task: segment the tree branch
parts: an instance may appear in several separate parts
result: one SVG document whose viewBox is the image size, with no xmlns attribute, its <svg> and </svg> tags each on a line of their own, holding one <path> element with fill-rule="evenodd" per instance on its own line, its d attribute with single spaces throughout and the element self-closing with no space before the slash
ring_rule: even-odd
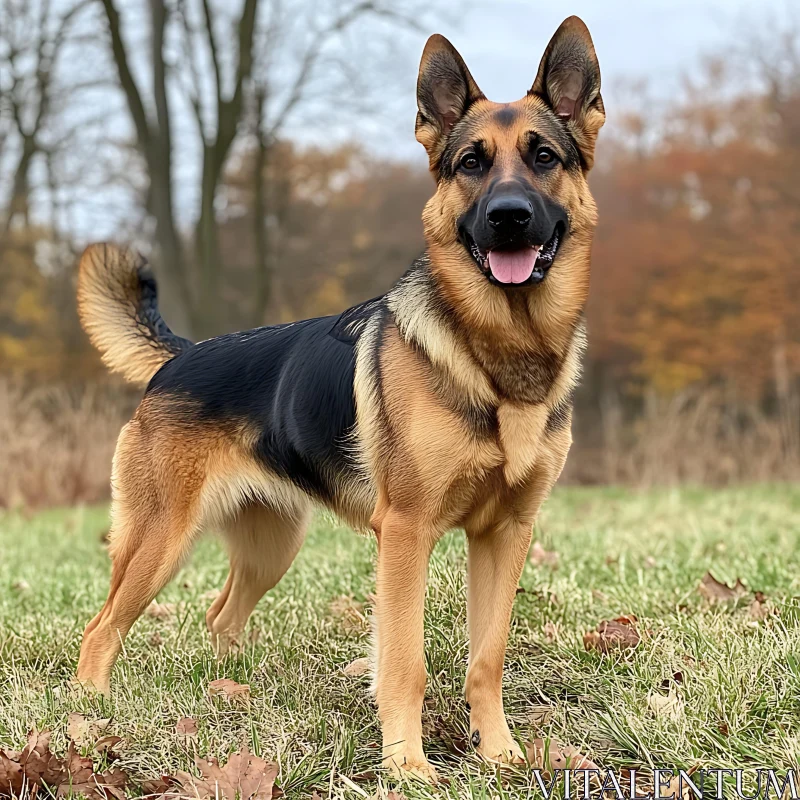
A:
<svg viewBox="0 0 800 800">
<path fill-rule="evenodd" d="M 100 0 L 106 12 L 112 43 L 112 52 L 120 80 L 136 130 L 139 146 L 143 153 L 147 155 L 151 144 L 152 134 L 143 102 L 134 78 L 129 67 L 126 49 L 120 31 L 120 16 L 112 0 Z"/>
</svg>

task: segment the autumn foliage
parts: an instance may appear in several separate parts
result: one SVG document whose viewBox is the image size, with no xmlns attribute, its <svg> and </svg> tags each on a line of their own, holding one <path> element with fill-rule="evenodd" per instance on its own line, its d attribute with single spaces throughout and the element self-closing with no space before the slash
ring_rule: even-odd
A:
<svg viewBox="0 0 800 800">
<path fill-rule="evenodd" d="M 580 455 L 569 463 L 566 478 L 584 482 L 734 481 L 796 478 L 800 470 L 800 64 L 787 57 L 799 36 L 785 35 L 772 53 L 755 50 L 740 63 L 719 59 L 694 67 L 677 97 L 654 99 L 640 86 L 623 108 L 611 108 L 591 184 L 601 213 L 594 249 L 588 320 L 590 347 L 576 409 L 575 436 Z M 243 138 L 224 175 L 219 198 L 219 243 L 226 265 L 212 315 L 221 332 L 334 312 L 385 291 L 423 248 L 420 209 L 435 187 L 423 166 L 387 160 L 354 143 L 328 148 L 302 147 L 290 141 L 259 142 Z M 13 380 L 17 396 L 40 384 L 109 381 L 75 321 L 73 290 L 74 259 L 82 243 L 54 236 L 48 228 L 14 224 L 0 234 L 0 377 Z M 163 313 L 169 321 L 181 318 L 168 292 Z M 36 491 L 3 492 L 0 484 L 0 505 L 12 495 L 32 499 Z M 97 489 L 75 495 L 95 497 Z M 154 252 L 155 272 L 163 270 Z"/>
</svg>

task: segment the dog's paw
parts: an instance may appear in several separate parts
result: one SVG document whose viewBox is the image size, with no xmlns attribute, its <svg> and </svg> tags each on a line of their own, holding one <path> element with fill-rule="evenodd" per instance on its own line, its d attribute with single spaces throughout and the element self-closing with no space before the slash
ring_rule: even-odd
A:
<svg viewBox="0 0 800 800">
<path fill-rule="evenodd" d="M 476 752 L 487 762 L 514 765 L 526 765 L 525 757 L 521 749 L 512 737 L 504 721 L 503 725 L 492 731 L 483 732 L 479 728 L 472 731 L 471 740 Z"/>
<path fill-rule="evenodd" d="M 384 764 L 398 781 L 414 780 L 429 784 L 435 784 L 439 782 L 438 775 L 435 769 L 421 753 L 412 755 L 401 752 L 397 752 L 384 758 Z"/>
</svg>

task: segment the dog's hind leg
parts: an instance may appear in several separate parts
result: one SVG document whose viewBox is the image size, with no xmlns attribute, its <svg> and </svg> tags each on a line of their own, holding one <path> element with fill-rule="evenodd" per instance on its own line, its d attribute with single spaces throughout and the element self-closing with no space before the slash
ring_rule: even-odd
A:
<svg viewBox="0 0 800 800">
<path fill-rule="evenodd" d="M 245 506 L 229 519 L 222 529 L 230 557 L 230 572 L 222 592 L 212 605 L 206 616 L 206 623 L 212 637 L 212 644 L 219 657 L 228 651 L 231 643 L 241 634 L 251 613 L 262 596 L 279 582 L 292 563 L 304 540 L 310 513 L 310 505 L 302 504 L 290 509 L 277 509 L 265 504 L 253 502 Z"/>
<path fill-rule="evenodd" d="M 115 503 L 115 522 L 112 526 L 112 573 L 109 595 L 100 613 L 89 623 L 84 633 L 77 673 L 78 680 L 107 694 L 110 687 L 110 674 L 126 636 L 132 625 L 164 586 L 170 581 L 180 567 L 192 544 L 197 527 L 184 504 L 178 498 L 175 506 L 166 512 L 162 510 L 120 508 L 121 502 Z"/>
<path fill-rule="evenodd" d="M 200 494 L 203 476 L 203 462 L 192 457 L 192 449 L 181 450 L 177 445 L 179 440 L 159 429 L 156 435 L 152 433 L 153 423 L 136 418 L 122 430 L 115 455 L 113 483 L 115 487 L 110 542 L 112 570 L 109 594 L 101 612 L 85 627 L 77 673 L 78 680 L 105 693 L 109 691 L 110 674 L 125 638 L 132 625 L 159 592 L 175 574 L 188 554 L 201 523 Z M 151 433 L 142 431 L 149 426 Z"/>
</svg>

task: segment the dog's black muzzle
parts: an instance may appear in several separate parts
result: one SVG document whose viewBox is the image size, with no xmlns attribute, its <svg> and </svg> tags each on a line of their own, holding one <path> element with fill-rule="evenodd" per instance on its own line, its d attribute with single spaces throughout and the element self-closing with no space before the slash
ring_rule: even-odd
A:
<svg viewBox="0 0 800 800">
<path fill-rule="evenodd" d="M 568 229 L 568 217 L 563 207 L 521 182 L 512 181 L 496 184 L 483 194 L 468 212 L 458 220 L 459 237 L 480 269 L 492 283 L 503 286 L 518 286 L 535 285 L 543 280 L 554 260 L 559 247 Z"/>
</svg>

